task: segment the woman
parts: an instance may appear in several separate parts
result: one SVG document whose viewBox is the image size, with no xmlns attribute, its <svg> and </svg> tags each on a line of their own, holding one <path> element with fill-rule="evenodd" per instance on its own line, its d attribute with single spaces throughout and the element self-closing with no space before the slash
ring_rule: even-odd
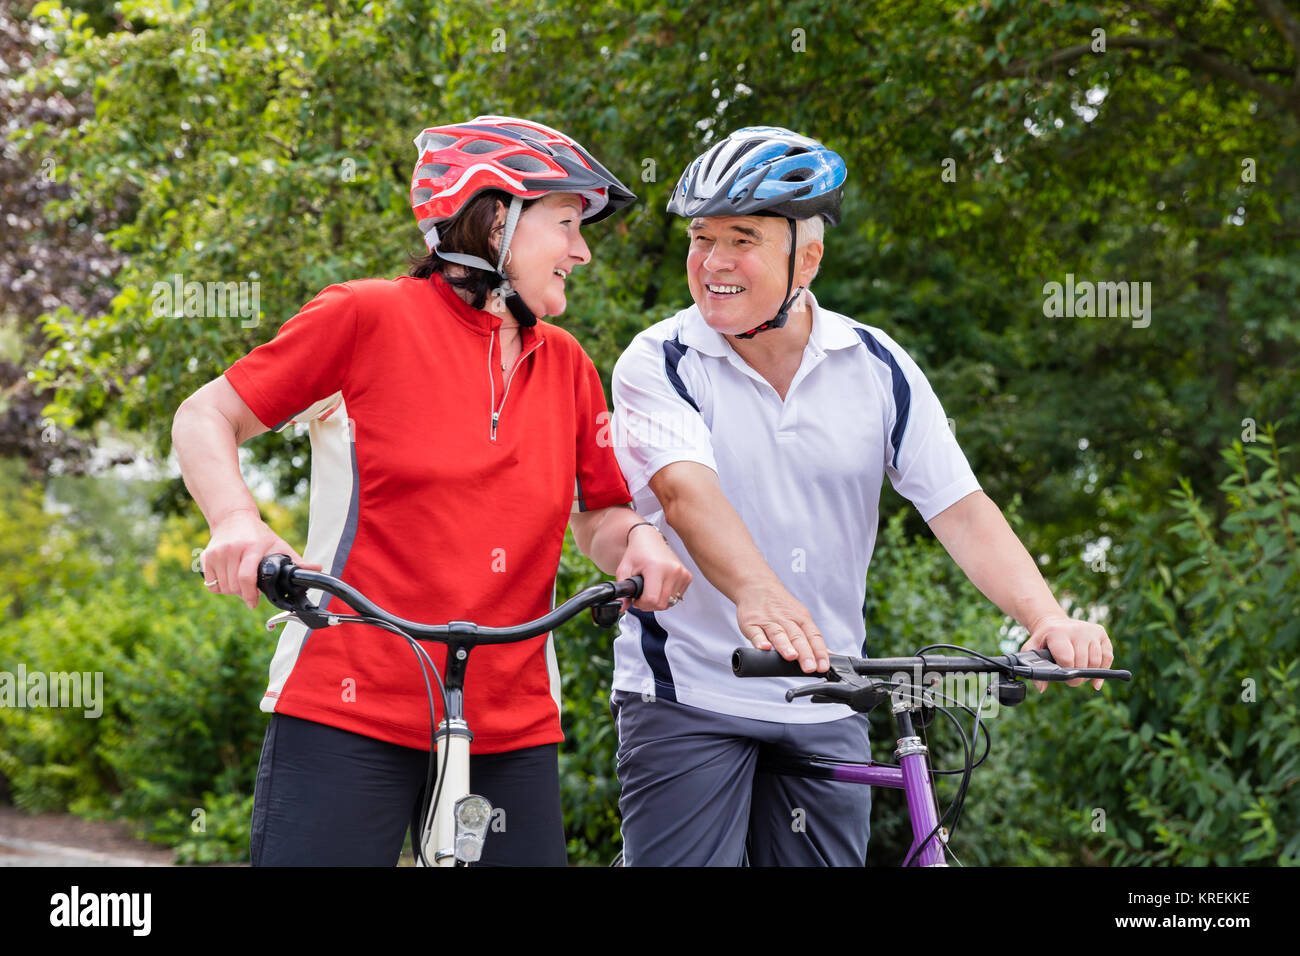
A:
<svg viewBox="0 0 1300 956">
<path fill-rule="evenodd" d="M 679 601 L 691 578 L 657 532 L 628 507 L 631 499 L 610 447 L 596 439 L 607 407 L 595 367 L 570 334 L 536 317 L 563 313 L 567 276 L 591 257 L 579 230 L 636 198 L 575 141 L 545 126 L 507 117 L 480 117 L 466 124 L 431 128 L 420 135 L 411 202 L 430 252 L 406 277 L 349 281 L 324 290 L 266 342 L 186 400 L 176 415 L 173 436 L 183 476 L 210 525 L 211 540 L 203 556 L 204 582 L 213 593 L 237 594 L 256 607 L 256 563 L 267 553 L 286 552 L 308 568 L 326 568 L 399 616 L 428 623 L 459 619 L 503 627 L 549 611 L 566 523 L 580 547 L 605 573 L 646 578 L 638 610 L 664 610 Z M 393 865 L 419 799 L 427 768 L 430 727 L 425 685 L 406 643 L 357 624 L 311 632 L 291 621 L 278 644 L 262 709 L 272 713 L 257 775 L 251 845 L 253 865 Z M 465 715 L 474 732 L 470 772 L 475 790 L 505 812 L 505 827 L 484 843 L 485 864 L 565 864 L 558 784 L 559 686 L 550 635 L 518 644 L 479 647 L 471 658 L 465 682 Z M 264 524 L 238 470 L 237 445 L 258 433 L 297 422 L 309 422 L 313 453 L 310 528 L 303 560 Z M 446 649 L 427 645 L 441 669 Z"/>
</svg>

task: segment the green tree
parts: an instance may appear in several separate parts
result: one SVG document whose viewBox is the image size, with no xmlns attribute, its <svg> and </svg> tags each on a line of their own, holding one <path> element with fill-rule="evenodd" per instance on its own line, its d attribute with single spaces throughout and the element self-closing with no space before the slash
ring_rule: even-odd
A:
<svg viewBox="0 0 1300 956">
<path fill-rule="evenodd" d="M 426 125 L 491 112 L 530 116 L 576 135 L 643 197 L 629 214 L 590 230 L 594 256 L 563 317 L 606 373 L 634 333 L 687 303 L 681 224 L 663 210 L 683 165 L 739 125 L 782 124 L 818 137 L 844 156 L 850 170 L 843 225 L 833 230 L 816 291 L 822 304 L 888 330 L 930 375 L 982 484 L 999 503 L 1021 496 L 1022 536 L 1055 578 L 1110 540 L 1125 569 L 1159 573 L 1136 549 L 1177 550 L 1160 532 L 1169 490 L 1183 476 L 1214 530 L 1240 511 L 1220 449 L 1239 436 L 1248 449 L 1264 421 L 1278 421 L 1285 445 L 1297 394 L 1300 209 L 1300 15 L 1279 0 L 1136 4 L 988 0 L 830 5 L 804 0 L 727 5 L 675 2 L 375 2 L 87 3 L 38 3 L 30 16 L 53 33 L 52 49 L 18 62 L 25 85 L 0 93 L 21 117 L 0 171 L 6 213 L 36 225 L 45 249 L 67 237 L 104 235 L 109 270 L 35 324 L 8 323 L 0 379 L 23 436 L 0 446 L 44 475 L 55 456 L 31 431 L 48 416 L 70 449 L 104 426 L 141 434 L 151 451 L 168 452 L 170 420 L 181 399 L 259 343 L 327 283 L 369 275 L 397 275 L 421 246 L 407 207 L 413 135 Z M 1150 322 L 1045 315 L 1045 285 L 1066 280 L 1150 283 Z M 177 277 L 205 283 L 258 282 L 256 316 L 162 308 L 162 290 Z M 288 435 L 264 436 L 249 447 L 287 497 L 301 490 L 307 463 Z M 602 741 L 593 674 L 581 671 L 572 723 Z M 567 777 L 596 795 L 610 792 L 603 741 Z M 1216 858 L 1195 833 L 1162 858 L 1144 836 L 1130 859 Z M 33 271 L 12 239 L 0 243 L 0 280 Z M 1231 589 L 1205 590 L 1201 613 L 1239 611 Z M 50 157 L 61 174 L 55 189 L 33 186 L 28 173 Z M 576 839 L 596 857 L 608 850 L 603 824 Z M 1257 787 L 1248 794 L 1275 803 L 1240 811 L 1274 814 L 1286 795 Z M 76 119 L 41 113 L 51 98 L 77 105 Z M 157 507 L 191 507 L 175 481 Z M 913 514 L 899 532 L 905 542 L 923 530 Z M 1110 591 L 1084 603 L 1130 607 Z M 33 287 L 24 286 L 18 321 L 30 316 Z M 1176 746 L 1154 722 L 1150 747 Z M 1153 813 L 1200 796 L 1181 790 Z M 20 375 L 35 353 L 43 355 L 29 382 Z M 1068 850 L 1047 840 L 1043 860 Z M 888 490 L 882 514 L 902 507 Z"/>
</svg>

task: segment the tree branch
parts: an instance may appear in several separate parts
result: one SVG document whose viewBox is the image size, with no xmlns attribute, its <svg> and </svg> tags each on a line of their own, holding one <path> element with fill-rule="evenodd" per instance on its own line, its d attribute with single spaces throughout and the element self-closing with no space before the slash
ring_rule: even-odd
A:
<svg viewBox="0 0 1300 956">
<path fill-rule="evenodd" d="M 1254 92 L 1281 105 L 1300 117 L 1300 87 L 1289 89 L 1259 78 L 1248 69 L 1213 55 L 1200 48 L 1171 37 L 1143 37 L 1129 34 L 1106 39 L 1107 49 L 1132 49 L 1144 51 L 1173 51 L 1184 64 L 1198 67 L 1203 71 Z M 1040 60 L 1021 60 L 1008 65 L 1003 71 L 1005 76 L 1035 76 L 1040 69 L 1075 62 L 1092 53 L 1091 44 L 1080 44 L 1052 52 Z"/>
<path fill-rule="evenodd" d="M 1054 51 L 1040 60 L 1020 60 L 1007 65 L 1003 74 L 1010 76 L 1031 76 L 1044 67 L 1051 67 L 1074 62 L 1093 53 L 1092 46 L 1089 42 Z M 1151 38 L 1132 35 L 1123 35 L 1106 39 L 1107 49 L 1121 49 L 1130 48 L 1147 50 L 1166 49 L 1179 45 L 1177 40 L 1170 38 Z"/>
<path fill-rule="evenodd" d="M 1297 66 L 1295 74 L 1297 87 L 1300 87 L 1300 21 L 1287 10 L 1279 0 L 1255 0 L 1256 4 L 1264 14 L 1273 24 L 1286 42 L 1297 55 Z"/>
<path fill-rule="evenodd" d="M 1181 51 L 1186 60 L 1199 66 L 1206 71 L 1275 101 L 1289 109 L 1300 117 L 1300 101 L 1291 91 L 1255 76 L 1247 70 L 1235 64 L 1222 60 L 1193 47 Z"/>
<path fill-rule="evenodd" d="M 296 148 L 292 147 L 285 143 L 276 136 L 266 132 L 265 138 L 285 151 L 291 159 L 298 160 L 298 154 Z"/>
</svg>

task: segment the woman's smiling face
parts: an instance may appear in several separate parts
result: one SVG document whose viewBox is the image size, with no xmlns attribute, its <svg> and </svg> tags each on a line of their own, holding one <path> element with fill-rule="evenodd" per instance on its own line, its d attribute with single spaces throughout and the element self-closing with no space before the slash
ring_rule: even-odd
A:
<svg viewBox="0 0 1300 956">
<path fill-rule="evenodd" d="M 521 214 L 510 244 L 509 262 L 506 269 L 513 287 L 536 317 L 561 315 L 566 307 L 565 281 L 575 266 L 590 262 L 590 251 L 580 233 L 584 201 L 577 193 L 550 193 L 533 203 Z"/>
</svg>

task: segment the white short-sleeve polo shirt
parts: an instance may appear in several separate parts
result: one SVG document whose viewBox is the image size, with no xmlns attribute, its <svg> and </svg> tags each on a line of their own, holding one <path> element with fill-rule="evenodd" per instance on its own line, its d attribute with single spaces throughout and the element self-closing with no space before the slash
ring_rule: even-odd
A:
<svg viewBox="0 0 1300 956">
<path fill-rule="evenodd" d="M 735 605 L 707 581 L 664 516 L 648 482 L 659 469 L 678 461 L 695 461 L 716 471 L 722 491 L 743 520 L 763 557 L 789 591 L 808 608 L 831 653 L 865 656 L 865 581 L 876 537 L 880 491 L 884 475 L 928 520 L 980 487 L 948 424 L 943 408 L 919 367 L 887 333 L 818 307 L 809 293 L 813 314 L 811 335 L 785 399 L 738 355 L 722 335 L 707 326 L 695 305 L 639 333 L 617 363 L 613 374 L 612 440 L 638 512 L 657 523 L 695 578 L 684 602 L 656 614 L 633 610 L 623 618 L 615 645 L 614 687 L 735 716 L 786 722 L 821 722 L 849 715 L 847 706 L 784 701 L 784 690 L 808 682 L 797 679 L 738 679 L 729 670 L 732 649 L 750 645 L 738 628 Z"/>
</svg>

